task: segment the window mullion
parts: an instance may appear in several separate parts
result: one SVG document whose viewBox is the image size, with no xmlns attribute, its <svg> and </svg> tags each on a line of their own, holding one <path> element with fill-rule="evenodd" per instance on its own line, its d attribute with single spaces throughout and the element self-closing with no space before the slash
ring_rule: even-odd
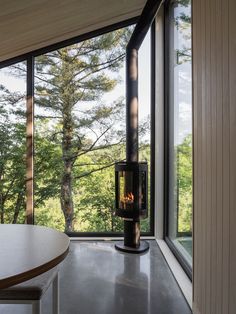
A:
<svg viewBox="0 0 236 314">
<path fill-rule="evenodd" d="M 26 147 L 27 145 L 26 152 L 26 224 L 34 224 L 33 198 L 33 178 L 34 180 L 33 172 L 33 168 L 34 162 L 33 158 L 34 154 L 34 58 L 30 56 L 27 60 L 27 85 L 26 108 Z"/>
</svg>

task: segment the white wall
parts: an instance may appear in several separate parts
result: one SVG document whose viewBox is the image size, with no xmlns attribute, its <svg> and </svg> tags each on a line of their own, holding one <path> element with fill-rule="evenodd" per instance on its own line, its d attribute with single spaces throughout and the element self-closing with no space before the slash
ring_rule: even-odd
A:
<svg viewBox="0 0 236 314">
<path fill-rule="evenodd" d="M 207 314 L 236 314 L 236 308 L 236 0 L 193 0 L 193 67 L 194 139 L 194 298 L 193 303 L 194 313 Z"/>
</svg>

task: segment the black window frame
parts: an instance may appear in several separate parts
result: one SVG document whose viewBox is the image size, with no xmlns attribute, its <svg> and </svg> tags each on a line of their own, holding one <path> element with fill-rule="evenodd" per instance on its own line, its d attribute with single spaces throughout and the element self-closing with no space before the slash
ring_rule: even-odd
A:
<svg viewBox="0 0 236 314">
<path fill-rule="evenodd" d="M 25 61 L 27 62 L 27 90 L 31 91 L 31 95 L 34 88 L 34 60 L 37 56 L 83 41 L 125 27 L 135 24 L 139 20 L 139 16 L 98 29 L 63 41 L 20 55 L 0 62 L 0 69 Z M 154 236 L 155 224 L 154 197 L 155 187 L 154 189 L 155 179 L 155 168 L 154 170 L 155 151 L 155 100 L 153 96 L 153 85 L 150 89 L 151 97 L 151 105 L 150 112 L 151 116 L 150 139 L 150 190 L 150 219 L 149 217 L 150 228 L 150 232 L 141 232 L 141 236 Z M 123 236 L 123 232 L 67 232 L 68 236 L 73 237 L 81 237 L 98 238 L 114 237 L 114 238 Z M 151 79 L 153 78 L 153 73 L 155 70 L 151 65 L 154 61 L 155 55 L 154 56 L 155 39 L 154 32 L 155 30 L 153 22 L 151 29 L 150 43 L 151 63 L 150 65 Z M 34 224 L 34 205 L 33 207 L 33 213 L 28 213 L 31 219 L 26 218 L 27 223 Z M 32 64 L 31 68 L 28 67 Z"/>
</svg>

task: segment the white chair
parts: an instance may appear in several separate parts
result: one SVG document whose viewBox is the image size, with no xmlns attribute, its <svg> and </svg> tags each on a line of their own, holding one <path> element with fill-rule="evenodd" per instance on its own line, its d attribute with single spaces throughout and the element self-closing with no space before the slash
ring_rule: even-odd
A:
<svg viewBox="0 0 236 314">
<path fill-rule="evenodd" d="M 44 294 L 52 283 L 52 314 L 59 314 L 59 287 L 58 268 L 55 268 L 43 274 L 32 279 L 17 285 L 11 287 L 6 289 L 0 289 L 0 304 L 32 304 L 32 314 L 41 314 L 41 300 Z"/>
</svg>

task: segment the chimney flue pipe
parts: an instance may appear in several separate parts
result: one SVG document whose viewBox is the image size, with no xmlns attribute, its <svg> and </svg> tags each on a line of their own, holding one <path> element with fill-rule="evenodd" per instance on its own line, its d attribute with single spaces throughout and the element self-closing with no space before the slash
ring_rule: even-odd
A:
<svg viewBox="0 0 236 314">
<path fill-rule="evenodd" d="M 132 162 L 137 163 L 139 162 L 138 153 L 139 149 L 138 144 L 138 51 L 154 19 L 162 3 L 162 0 L 148 0 L 137 23 L 126 49 L 126 160 L 127 164 Z M 135 217 L 133 218 L 124 218 L 124 244 L 116 244 L 116 248 L 119 250 L 128 252 L 139 253 L 146 251 L 149 247 L 148 242 L 140 242 L 140 217 Z"/>
</svg>

